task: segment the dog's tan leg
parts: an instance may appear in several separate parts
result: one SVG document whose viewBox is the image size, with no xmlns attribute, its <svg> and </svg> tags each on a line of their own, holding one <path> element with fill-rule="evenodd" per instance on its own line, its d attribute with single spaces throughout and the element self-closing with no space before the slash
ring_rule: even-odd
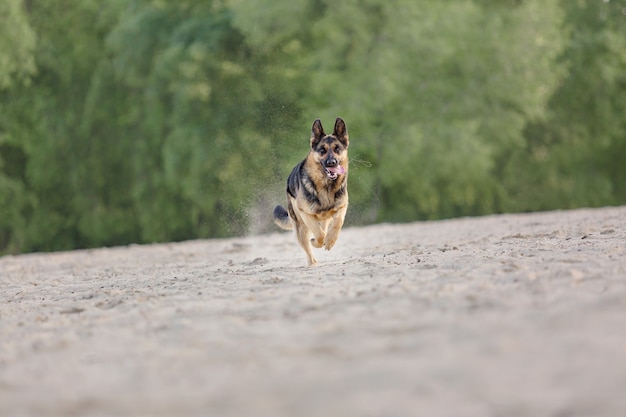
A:
<svg viewBox="0 0 626 417">
<path fill-rule="evenodd" d="M 328 231 L 325 237 L 323 244 L 326 250 L 330 250 L 335 244 L 338 238 L 341 229 L 343 225 L 345 216 L 347 211 L 347 204 L 346 206 L 337 211 L 338 212 L 334 215 L 329 227 Z"/>
<path fill-rule="evenodd" d="M 320 223 L 317 219 L 309 215 L 303 214 L 302 217 L 303 221 L 306 225 L 313 235 L 313 237 L 310 241 L 313 247 L 320 248 L 322 247 L 326 234 L 327 222 Z"/>
<path fill-rule="evenodd" d="M 316 248 L 320 248 L 323 247 L 325 239 L 326 239 L 327 231 L 332 220 L 333 219 L 329 219 L 323 221 L 319 223 L 320 230 L 320 234 L 319 235 L 318 234 L 316 239 L 312 239 L 312 243 Z"/>
<path fill-rule="evenodd" d="M 311 244 L 311 234 L 305 222 L 301 221 L 303 219 L 299 218 L 300 221 L 294 222 L 295 226 L 295 231 L 298 242 L 305 252 L 307 256 L 308 264 L 310 266 L 316 265 L 317 261 L 313 255 Z"/>
<path fill-rule="evenodd" d="M 308 264 L 309 266 L 313 266 L 317 265 L 317 261 L 314 256 L 312 251 L 310 235 L 308 232 L 300 233 L 304 231 L 300 230 L 298 234 L 298 240 L 301 246 L 304 250 L 307 256 Z"/>
<path fill-rule="evenodd" d="M 306 253 L 309 267 L 318 263 L 312 253 L 311 240 L 311 233 L 299 210 L 294 209 L 296 202 L 292 199 L 288 199 L 288 210 L 298 242 L 305 252 Z"/>
</svg>

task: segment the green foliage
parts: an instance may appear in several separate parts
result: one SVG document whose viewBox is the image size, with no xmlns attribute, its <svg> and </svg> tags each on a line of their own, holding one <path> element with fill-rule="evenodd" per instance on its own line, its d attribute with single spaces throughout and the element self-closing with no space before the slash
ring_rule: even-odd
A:
<svg viewBox="0 0 626 417">
<path fill-rule="evenodd" d="M 36 36 L 29 24 L 24 10 L 22 0 L 4 0 L 0 4 L 0 91 L 7 88 L 16 81 L 28 83 L 29 77 L 35 72 L 33 52 L 35 45 Z"/>
<path fill-rule="evenodd" d="M 268 60 L 266 56 L 251 49 L 244 41 L 244 37 L 232 24 L 232 13 L 217 2 L 192 2 L 165 6 L 146 4 L 126 14 L 111 32 L 106 42 L 109 55 L 103 62 L 90 95 L 87 119 L 105 125 L 111 122 L 111 110 L 118 113 L 114 119 L 120 121 L 120 143 L 114 151 L 143 157 L 127 161 L 128 181 L 142 240 L 149 241 L 240 234 L 248 230 L 246 201 L 252 197 L 254 190 L 273 180 L 275 168 L 267 162 L 285 157 L 289 148 L 281 144 L 297 120 L 298 110 L 293 98 L 269 87 L 258 67 Z M 101 129 L 87 123 L 87 127 L 95 137 Z M 106 132 L 99 140 L 108 143 L 112 132 Z M 111 97 L 110 90 L 120 88 L 119 96 Z M 114 154 L 110 160 L 123 160 Z M 268 118 L 263 113 L 272 108 Z"/>
<path fill-rule="evenodd" d="M 311 122 L 319 116 L 328 127 L 339 114 L 347 120 L 351 141 L 349 223 L 405 221 L 509 211 L 537 210 L 626 203 L 626 101 L 626 19 L 618 2 L 549 0 L 466 0 L 453 2 L 358 0 L 199 1 L 116 0 L 104 3 L 94 0 L 30 2 L 7 0 L 0 5 L 0 252 L 22 252 L 222 236 L 271 230 L 271 207 L 284 201 L 284 182 L 291 168 L 306 155 Z"/>
<path fill-rule="evenodd" d="M 545 117 L 545 104 L 563 72 L 555 59 L 562 48 L 561 11 L 555 1 L 529 1 L 515 7 L 492 8 L 469 2 L 411 2 L 354 1 L 328 4 L 303 30 L 310 30 L 310 35 L 298 35 L 310 41 L 300 71 L 311 73 L 311 88 L 304 100 L 306 113 L 313 114 L 320 108 L 331 114 L 342 113 L 358 130 L 353 146 L 365 148 L 376 163 L 376 169 L 364 174 L 370 177 L 363 188 L 357 187 L 357 204 L 362 205 L 368 199 L 367 188 L 376 183 L 383 205 L 377 198 L 370 198 L 370 205 L 380 208 L 366 211 L 374 214 L 373 220 L 405 221 L 420 218 L 434 218 L 491 212 L 498 209 L 504 192 L 494 176 L 497 162 L 508 154 L 511 148 L 524 143 L 523 131 L 527 122 Z"/>
<path fill-rule="evenodd" d="M 511 195 L 505 206 L 505 210 L 542 210 L 556 208 L 571 208 L 583 206 L 617 205 L 626 203 L 626 165 L 623 160 L 626 153 L 626 103 L 624 99 L 626 88 L 626 20 L 622 6 L 618 2 L 564 1 L 560 2 L 565 12 L 565 28 L 569 36 L 567 44 L 558 60 L 569 70 L 548 102 L 549 118 L 529 123 L 526 130 L 526 142 L 524 147 L 517 150 L 506 164 L 504 178 Z"/>
<path fill-rule="evenodd" d="M 5 130 L 0 128 L 0 251 L 17 251 L 23 246 L 25 238 L 26 214 L 32 209 L 33 197 L 24 184 L 24 170 L 25 160 L 23 147 L 16 138 Z M 34 55 L 35 41 L 36 37 L 26 18 L 21 0 L 7 0 L 0 3 L 0 94 L 6 94 L 6 90 L 14 84 L 27 85 L 35 72 Z M 3 119 L 7 118 L 6 114 Z"/>
</svg>

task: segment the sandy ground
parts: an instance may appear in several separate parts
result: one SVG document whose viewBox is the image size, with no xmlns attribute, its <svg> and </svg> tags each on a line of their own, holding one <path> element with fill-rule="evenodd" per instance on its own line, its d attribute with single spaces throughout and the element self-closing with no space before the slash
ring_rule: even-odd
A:
<svg viewBox="0 0 626 417">
<path fill-rule="evenodd" d="M 3 257 L 0 261 L 0 415 L 5 416 L 406 416 L 557 417 L 626 415 L 626 207 L 514 215 L 505 215 L 399 225 L 379 225 L 344 230 L 332 252 L 316 251 L 319 267 L 305 268 L 305 256 L 289 232 L 242 238 Z"/>
</svg>

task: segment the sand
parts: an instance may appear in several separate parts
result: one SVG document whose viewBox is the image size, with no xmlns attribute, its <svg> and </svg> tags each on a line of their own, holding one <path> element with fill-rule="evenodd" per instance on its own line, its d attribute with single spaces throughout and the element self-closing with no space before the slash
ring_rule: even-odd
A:
<svg viewBox="0 0 626 417">
<path fill-rule="evenodd" d="M 262 236 L 0 257 L 0 416 L 504 416 L 626 416 L 626 207 L 525 214 L 503 215 L 397 225 L 385 224 L 344 229 L 333 251 L 316 250 L 319 267 L 307 268 L 305 256 L 289 232 Z"/>
</svg>

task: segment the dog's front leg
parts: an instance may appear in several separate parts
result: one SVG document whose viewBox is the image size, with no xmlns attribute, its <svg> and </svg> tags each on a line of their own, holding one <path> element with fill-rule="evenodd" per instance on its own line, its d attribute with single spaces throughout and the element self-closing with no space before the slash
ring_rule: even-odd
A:
<svg viewBox="0 0 626 417">
<path fill-rule="evenodd" d="M 307 256 L 308 264 L 309 266 L 313 266 L 317 264 L 317 262 L 313 254 L 311 246 L 311 241 L 310 239 L 311 235 L 310 231 L 307 226 L 305 222 L 295 222 L 295 231 L 297 239 Z"/>
<path fill-rule="evenodd" d="M 308 265 L 311 266 L 318 264 L 313 254 L 311 243 L 311 231 L 307 223 L 307 215 L 297 208 L 295 199 L 291 198 L 288 201 L 288 211 L 295 233 L 297 239 L 300 245 L 307 255 Z"/>
<path fill-rule="evenodd" d="M 317 218 L 313 217 L 314 216 L 303 214 L 302 218 L 304 222 L 310 231 L 313 235 L 313 237 L 310 241 L 313 247 L 320 248 L 322 247 L 326 234 L 326 228 L 319 222 Z"/>
<path fill-rule="evenodd" d="M 347 211 L 347 204 L 341 208 L 334 214 L 326 235 L 324 239 L 323 245 L 326 250 L 330 250 L 335 244 L 338 238 L 341 229 L 343 225 L 345 216 Z"/>
</svg>

